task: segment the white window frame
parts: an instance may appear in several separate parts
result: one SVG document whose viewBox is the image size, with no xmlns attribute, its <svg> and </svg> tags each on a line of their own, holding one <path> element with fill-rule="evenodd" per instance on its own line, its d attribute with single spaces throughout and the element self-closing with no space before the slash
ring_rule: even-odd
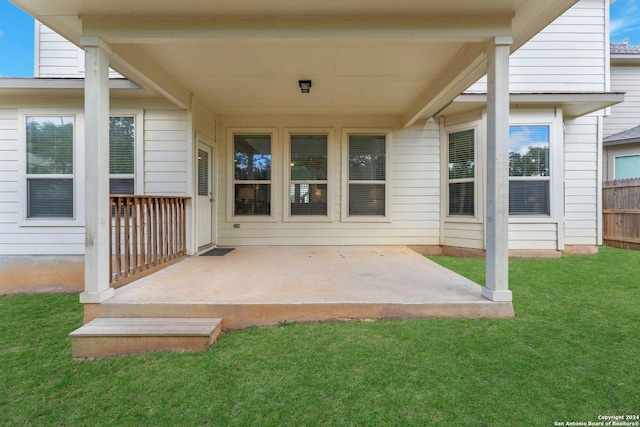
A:
<svg viewBox="0 0 640 427">
<path fill-rule="evenodd" d="M 84 117 L 81 109 L 39 108 L 31 109 L 18 109 L 18 140 L 19 146 L 18 155 L 20 160 L 18 173 L 19 181 L 19 196 L 18 211 L 19 227 L 32 227 L 84 226 L 85 219 L 84 210 L 84 196 L 85 192 L 84 175 Z M 70 176 L 73 180 L 73 218 L 28 218 L 28 199 L 27 182 L 29 177 L 27 173 L 26 122 L 27 117 L 50 117 L 52 116 L 61 116 L 72 117 L 74 121 L 73 164 L 73 172 Z M 48 177 L 55 178 L 55 174 Z"/>
<path fill-rule="evenodd" d="M 341 219 L 342 222 L 387 223 L 392 221 L 392 178 L 391 173 L 392 155 L 392 129 L 386 128 L 342 128 L 342 166 L 343 174 L 342 178 Z M 384 184 L 385 188 L 385 215 L 381 216 L 367 215 L 349 215 L 349 186 L 350 182 L 349 175 L 349 135 L 366 135 L 385 136 L 385 181 L 356 181 L 361 184 L 373 183 L 378 184 Z"/>
<path fill-rule="evenodd" d="M 539 214 L 525 215 L 509 215 L 509 223 L 560 223 L 564 214 L 563 174 L 564 154 L 562 110 L 556 107 L 555 111 L 539 111 L 535 110 L 529 111 L 511 111 L 509 126 L 533 126 L 540 125 L 549 126 L 549 153 L 550 175 L 548 178 L 549 183 L 550 215 Z M 533 177 L 523 177 L 515 180 L 528 180 Z M 519 177 L 509 177 L 509 182 L 514 178 Z"/>
<path fill-rule="evenodd" d="M 618 158 L 631 157 L 640 157 L 640 154 L 634 154 L 630 153 L 628 154 L 614 155 L 613 158 L 613 178 L 614 180 L 623 179 L 635 179 L 633 178 L 616 178 L 616 174 L 617 170 L 616 161 Z"/>
<path fill-rule="evenodd" d="M 443 153 L 442 161 L 443 179 L 443 194 L 445 195 L 443 199 L 443 214 L 447 222 L 453 222 L 476 223 L 481 222 L 484 214 L 483 183 L 483 161 L 484 157 L 480 149 L 481 127 L 479 121 L 474 121 L 446 127 L 444 132 L 442 141 Z M 474 154 L 475 160 L 474 175 L 474 179 L 467 179 L 457 180 L 454 182 L 474 182 L 474 215 L 449 215 L 449 173 L 448 169 L 449 157 L 449 134 L 466 131 L 467 130 L 474 130 Z"/>
<path fill-rule="evenodd" d="M 227 131 L 227 196 L 227 221 L 235 223 L 255 223 L 276 222 L 276 213 L 278 204 L 281 184 L 280 179 L 280 160 L 279 148 L 280 144 L 278 128 L 228 128 Z M 271 135 L 271 180 L 267 181 L 261 180 L 257 182 L 247 181 L 241 181 L 248 184 L 255 183 L 264 184 L 269 183 L 271 187 L 270 215 L 235 215 L 235 186 L 236 182 L 235 178 L 234 153 L 235 153 L 234 140 L 235 135 Z"/>
<path fill-rule="evenodd" d="M 332 222 L 334 212 L 332 180 L 335 183 L 334 174 L 334 128 L 285 128 L 283 133 L 284 137 L 283 155 L 284 175 L 283 202 L 284 222 Z M 307 183 L 327 184 L 327 215 L 291 215 L 290 190 L 290 185 L 299 182 L 291 180 L 291 168 L 287 166 L 291 160 L 291 137 L 297 135 L 327 135 L 327 180 L 319 181 L 303 181 Z"/>
<path fill-rule="evenodd" d="M 134 145 L 134 171 L 133 176 L 130 174 L 109 174 L 109 178 L 112 179 L 124 178 L 125 179 L 133 177 L 134 181 L 134 194 L 139 195 L 144 194 L 144 183 L 142 170 L 144 170 L 144 145 L 143 141 L 144 135 L 144 114 L 142 109 L 115 109 L 110 112 L 109 117 L 133 117 L 134 119 L 135 138 Z"/>
</svg>

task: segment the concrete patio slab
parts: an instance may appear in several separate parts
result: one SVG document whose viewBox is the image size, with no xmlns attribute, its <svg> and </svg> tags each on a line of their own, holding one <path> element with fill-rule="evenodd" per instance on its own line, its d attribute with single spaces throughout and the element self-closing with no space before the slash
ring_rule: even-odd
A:
<svg viewBox="0 0 640 427">
<path fill-rule="evenodd" d="M 510 317 L 514 315 L 512 304 L 491 302 L 481 295 L 481 286 L 425 258 L 408 247 L 400 246 L 308 246 L 271 247 L 240 247 L 224 256 L 214 257 L 193 256 L 167 268 L 116 290 L 114 297 L 100 304 L 85 304 L 85 322 L 97 317 L 222 317 L 224 329 L 235 329 L 258 325 L 351 318 L 479 317 Z"/>
</svg>

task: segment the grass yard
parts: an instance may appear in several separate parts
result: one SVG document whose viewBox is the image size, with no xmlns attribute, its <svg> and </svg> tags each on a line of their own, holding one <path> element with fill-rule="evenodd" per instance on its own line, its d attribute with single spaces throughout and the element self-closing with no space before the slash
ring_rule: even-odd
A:
<svg viewBox="0 0 640 427">
<path fill-rule="evenodd" d="M 207 353 L 185 354 L 159 353 L 88 362 L 72 361 L 68 333 L 81 325 L 82 311 L 77 295 L 36 295 L 0 297 L 0 425 L 15 426 L 81 425 L 156 426 L 254 425 L 265 426 L 343 425 L 446 426 L 553 426 L 555 422 L 598 422 L 598 415 L 632 415 L 640 413 L 640 252 L 602 248 L 600 255 L 544 260 L 511 260 L 511 288 L 514 294 L 515 319 L 433 319 L 427 320 L 293 324 L 227 333 Z M 480 283 L 484 282 L 484 260 L 436 257 L 432 259 Z"/>
</svg>

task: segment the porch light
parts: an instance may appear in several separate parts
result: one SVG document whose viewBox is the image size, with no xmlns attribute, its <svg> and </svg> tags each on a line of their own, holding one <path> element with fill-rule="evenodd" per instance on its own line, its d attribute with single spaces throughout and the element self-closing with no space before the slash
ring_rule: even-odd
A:
<svg viewBox="0 0 640 427">
<path fill-rule="evenodd" d="M 312 85 L 312 81 L 310 80 L 299 80 L 299 86 L 301 90 L 301 93 L 309 93 Z"/>
</svg>

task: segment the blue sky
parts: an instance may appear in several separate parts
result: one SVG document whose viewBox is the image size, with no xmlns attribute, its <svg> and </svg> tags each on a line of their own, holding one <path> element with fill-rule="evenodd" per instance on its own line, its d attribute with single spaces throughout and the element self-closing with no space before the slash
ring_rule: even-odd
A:
<svg viewBox="0 0 640 427">
<path fill-rule="evenodd" d="M 0 76 L 7 77 L 28 77 L 33 76 L 33 43 L 34 31 L 32 18 L 14 6 L 7 0 L 0 0 Z M 640 0 L 615 0 L 611 6 L 611 42 L 615 43 L 627 38 L 630 45 L 640 45 Z"/>
</svg>

